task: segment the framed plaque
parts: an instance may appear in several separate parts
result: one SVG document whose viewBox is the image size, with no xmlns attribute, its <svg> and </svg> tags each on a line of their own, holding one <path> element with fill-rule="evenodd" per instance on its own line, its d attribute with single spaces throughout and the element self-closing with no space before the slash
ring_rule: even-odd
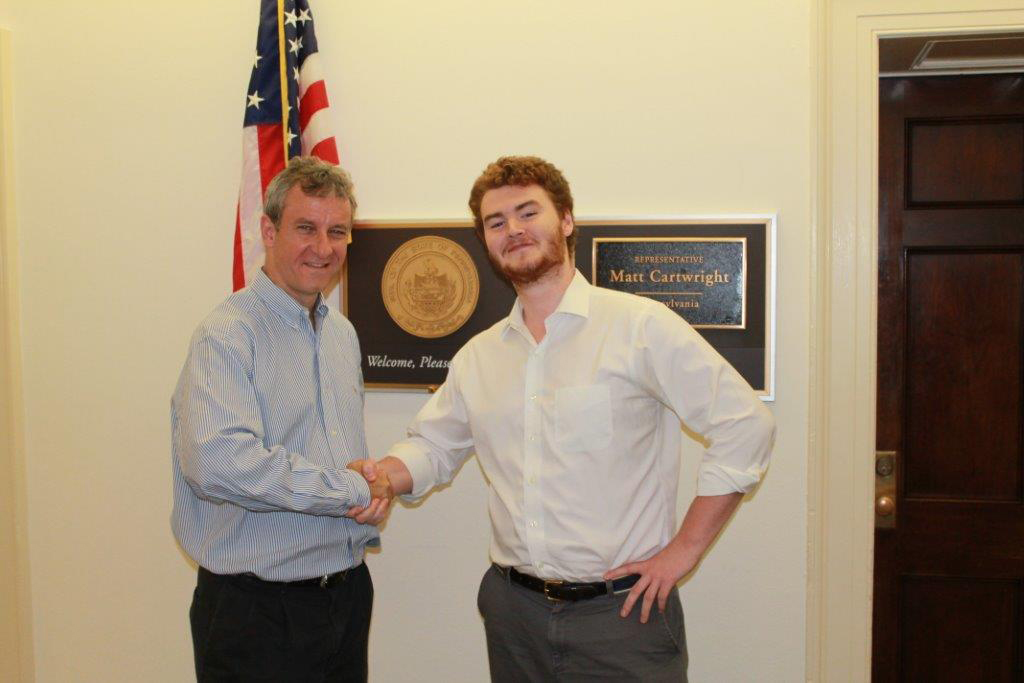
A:
<svg viewBox="0 0 1024 683">
<path fill-rule="evenodd" d="M 636 294 L 658 300 L 675 311 L 695 328 L 746 329 L 746 286 L 747 237 L 594 237 L 592 250 L 593 284 Z"/>
<path fill-rule="evenodd" d="M 372 221 L 356 223 L 342 279 L 343 309 L 359 333 L 364 380 L 367 388 L 432 390 L 444 381 L 451 358 L 471 337 L 506 317 L 516 297 L 513 288 L 493 270 L 469 221 Z M 774 216 L 746 216 L 733 218 L 601 219 L 577 220 L 576 266 L 590 282 L 661 301 L 695 327 L 744 377 L 766 401 L 774 399 Z"/>
<path fill-rule="evenodd" d="M 514 303 L 515 293 L 511 286 L 493 271 L 470 221 L 396 222 L 356 222 L 342 277 L 342 308 L 357 330 L 361 346 L 363 375 L 366 388 L 432 390 L 444 381 L 451 357 L 473 336 L 506 316 Z"/>
<path fill-rule="evenodd" d="M 653 219 L 604 219 L 580 220 L 576 252 L 576 266 L 592 283 L 661 301 L 686 320 L 742 375 L 764 400 L 774 400 L 774 375 L 775 215 L 723 217 L 676 217 Z"/>
</svg>

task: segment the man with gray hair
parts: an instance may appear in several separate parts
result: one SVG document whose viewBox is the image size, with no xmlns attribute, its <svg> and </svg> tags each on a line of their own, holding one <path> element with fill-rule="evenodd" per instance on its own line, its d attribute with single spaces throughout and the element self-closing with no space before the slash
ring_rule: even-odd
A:
<svg viewBox="0 0 1024 683">
<path fill-rule="evenodd" d="M 367 646 L 373 587 L 363 560 L 365 546 L 380 544 L 375 524 L 382 520 L 393 493 L 385 475 L 370 484 L 347 464 L 367 457 L 363 417 L 363 392 L 358 341 L 350 321 L 324 304 L 321 292 L 337 276 L 346 256 L 356 205 L 349 177 L 341 169 L 313 158 L 296 158 L 268 185 L 261 231 L 266 251 L 265 265 L 248 286 L 226 298 L 196 329 L 171 405 L 174 489 L 173 532 L 184 550 L 198 565 L 198 581 L 190 612 L 197 680 L 366 681 Z"/>
</svg>

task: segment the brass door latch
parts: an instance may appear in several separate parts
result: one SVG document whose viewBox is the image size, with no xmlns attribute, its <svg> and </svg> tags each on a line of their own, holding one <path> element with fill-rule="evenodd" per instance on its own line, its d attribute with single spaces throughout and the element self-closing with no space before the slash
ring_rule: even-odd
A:
<svg viewBox="0 0 1024 683">
<path fill-rule="evenodd" d="M 875 462 L 875 528 L 895 528 L 896 516 L 896 461 L 897 453 L 893 451 L 877 451 Z"/>
</svg>

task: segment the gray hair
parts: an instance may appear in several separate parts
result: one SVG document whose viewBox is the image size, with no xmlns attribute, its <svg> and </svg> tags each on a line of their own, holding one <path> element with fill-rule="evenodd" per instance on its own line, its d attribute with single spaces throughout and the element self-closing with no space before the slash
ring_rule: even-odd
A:
<svg viewBox="0 0 1024 683">
<path fill-rule="evenodd" d="M 299 185 L 304 193 L 311 196 L 324 197 L 332 195 L 338 198 L 348 200 L 354 214 L 357 204 L 353 191 L 353 184 L 348 174 L 339 167 L 314 157 L 293 157 L 285 168 L 275 176 L 267 187 L 264 212 L 276 227 L 278 226 L 284 207 L 285 196 L 294 186 Z"/>
</svg>

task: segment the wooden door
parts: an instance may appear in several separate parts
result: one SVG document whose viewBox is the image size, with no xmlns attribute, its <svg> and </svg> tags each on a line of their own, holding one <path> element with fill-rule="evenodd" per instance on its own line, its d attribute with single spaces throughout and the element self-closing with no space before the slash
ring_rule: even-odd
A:
<svg viewBox="0 0 1024 683">
<path fill-rule="evenodd" d="M 894 513 L 884 516 L 876 512 L 873 635 L 873 681 L 1024 681 L 1024 295 L 1024 78 L 1020 75 L 976 75 L 972 76 L 880 79 L 880 179 L 877 449 L 895 452 L 893 475 L 878 478 L 879 483 L 893 482 Z"/>
</svg>

